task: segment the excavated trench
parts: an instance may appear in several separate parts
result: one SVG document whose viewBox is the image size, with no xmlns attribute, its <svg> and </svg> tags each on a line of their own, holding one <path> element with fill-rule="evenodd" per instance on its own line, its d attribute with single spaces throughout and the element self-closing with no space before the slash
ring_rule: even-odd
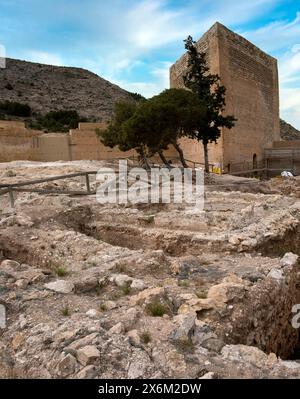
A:
<svg viewBox="0 0 300 399">
<path fill-rule="evenodd" d="M 256 252 L 262 253 L 264 256 L 275 257 L 280 257 L 284 256 L 284 254 L 288 252 L 292 252 L 300 256 L 300 225 L 292 228 L 285 232 L 283 236 L 274 238 L 266 239 L 263 244 L 259 245 L 255 248 Z"/>
<path fill-rule="evenodd" d="M 264 287 L 265 291 L 261 292 L 259 284 L 257 286 L 256 307 L 247 306 L 242 303 L 237 311 L 234 323 L 234 328 L 230 336 L 223 339 L 227 343 L 253 345 L 258 347 L 267 353 L 272 352 L 285 359 L 295 360 L 300 359 L 300 350 L 299 331 L 294 331 L 291 327 L 291 320 L 293 316 L 291 312 L 292 306 L 300 302 L 300 289 L 299 272 L 295 270 L 287 278 L 284 286 L 277 290 L 276 284 Z M 95 222 L 93 213 L 89 207 L 81 207 L 58 214 L 55 218 L 55 224 L 66 229 L 73 230 L 113 245 L 134 249 L 163 249 L 168 255 L 179 256 L 190 254 L 198 255 L 202 250 L 220 252 L 220 257 L 222 252 L 218 243 L 213 246 L 207 247 L 207 242 L 191 242 L 191 236 L 186 235 L 176 236 L 166 238 L 163 231 L 159 234 L 151 234 L 151 223 L 147 226 L 114 225 L 104 222 Z M 300 228 L 295 228 L 286 232 L 283 237 L 270 239 L 254 249 L 265 256 L 274 257 L 281 257 L 287 252 L 293 252 L 300 255 Z M 23 244 L 17 241 L 8 243 L 2 240 L 0 234 L 0 250 L 5 258 L 9 258 L 29 264 L 38 265 L 43 253 L 33 253 Z M 257 321 L 252 320 L 254 314 L 257 315 Z M 270 303 L 271 307 L 266 309 L 266 303 Z M 255 302 L 250 298 L 249 303 Z M 44 222 L 40 221 L 40 228 Z"/>
<path fill-rule="evenodd" d="M 294 330 L 291 326 L 291 320 L 293 316 L 291 310 L 294 304 L 300 303 L 300 273 L 294 271 L 286 278 L 285 286 L 277 291 L 276 283 L 273 288 L 269 288 L 270 292 L 257 293 L 257 297 L 261 297 L 256 309 L 251 309 L 252 312 L 260 315 L 261 320 L 256 321 L 253 326 L 248 320 L 250 316 L 241 309 L 235 324 L 235 329 L 230 338 L 224 338 L 228 343 L 252 345 L 256 346 L 268 353 L 273 351 L 282 358 L 295 360 L 300 359 L 300 341 L 299 332 Z M 187 234 L 169 236 L 163 231 L 159 234 L 152 234 L 152 224 L 137 226 L 112 223 L 101 221 L 95 222 L 95 218 L 91 210 L 79 211 L 75 215 L 59 218 L 61 223 L 65 217 L 64 224 L 78 232 L 106 242 L 110 244 L 137 250 L 142 249 L 162 249 L 170 256 L 197 255 L 204 251 L 222 252 L 222 245 L 217 242 L 209 245 L 207 241 L 192 242 L 192 236 Z M 252 250 L 268 257 L 281 257 L 289 251 L 300 255 L 300 227 L 296 227 L 285 232 L 283 236 L 269 239 Z M 271 303 L 272 308 L 269 313 L 265 311 L 265 302 Z M 274 291 L 277 293 L 274 298 Z"/>
</svg>

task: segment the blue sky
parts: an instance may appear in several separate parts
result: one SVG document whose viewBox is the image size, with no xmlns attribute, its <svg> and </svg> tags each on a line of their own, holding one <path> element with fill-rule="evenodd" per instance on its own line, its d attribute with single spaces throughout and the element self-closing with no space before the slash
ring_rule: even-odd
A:
<svg viewBox="0 0 300 399">
<path fill-rule="evenodd" d="M 8 57 L 59 65 L 74 66 L 86 68 L 115 83 L 128 90 L 139 92 L 148 97 L 158 93 L 169 86 L 168 68 L 183 52 L 183 40 L 189 33 L 197 40 L 214 22 L 218 21 L 244 36 L 265 51 L 277 58 L 279 63 L 281 102 L 281 116 L 300 130 L 300 0 L 131 0 L 0 0 L 0 44 L 4 45 Z"/>
</svg>

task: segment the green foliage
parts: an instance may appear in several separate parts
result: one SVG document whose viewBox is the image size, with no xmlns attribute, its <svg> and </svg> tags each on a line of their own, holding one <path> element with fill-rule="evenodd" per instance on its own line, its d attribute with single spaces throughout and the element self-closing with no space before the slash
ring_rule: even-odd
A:
<svg viewBox="0 0 300 399">
<path fill-rule="evenodd" d="M 65 268 L 61 266 L 59 268 L 58 266 L 55 270 L 55 273 L 58 275 L 56 276 L 63 277 L 67 275 L 67 271 L 66 268 Z"/>
<path fill-rule="evenodd" d="M 185 87 L 197 95 L 202 104 L 205 109 L 205 116 L 199 125 L 190 136 L 192 138 L 202 142 L 204 146 L 204 150 L 206 169 L 208 173 L 208 158 L 207 147 L 208 143 L 217 142 L 221 134 L 221 128 L 224 127 L 231 129 L 234 125 L 236 120 L 233 115 L 224 116 L 226 102 L 225 101 L 226 88 L 220 84 L 220 77 L 215 74 L 210 74 L 206 59 L 206 54 L 198 51 L 194 41 L 190 35 L 185 41 L 185 47 L 188 52 L 188 69 L 184 79 Z"/>
<path fill-rule="evenodd" d="M 138 102 L 143 101 L 147 100 L 145 98 L 145 96 L 144 98 L 141 94 L 137 93 L 132 93 L 130 92 L 129 94 L 134 100 Z"/>
<path fill-rule="evenodd" d="M 17 102 L 6 101 L 0 103 L 0 113 L 3 115 L 15 116 L 22 117 L 29 117 L 31 114 L 31 109 L 29 105 L 28 104 L 24 104 Z"/>
<path fill-rule="evenodd" d="M 207 298 L 207 291 L 203 289 L 200 289 L 196 291 L 196 294 L 199 299 L 203 299 Z"/>
<path fill-rule="evenodd" d="M 122 293 L 125 295 L 129 295 L 131 292 L 131 287 L 129 285 L 125 284 L 122 288 L 121 286 Z"/>
<path fill-rule="evenodd" d="M 140 336 L 141 342 L 146 345 L 151 342 L 151 336 L 149 332 L 145 331 L 143 331 Z"/>
<path fill-rule="evenodd" d="M 97 131 L 103 144 L 110 147 L 118 146 L 121 151 L 125 151 L 135 149 L 147 166 L 146 158 L 159 152 L 159 154 L 171 144 L 178 146 L 177 142 L 180 137 L 191 134 L 194 130 L 200 124 L 204 114 L 204 110 L 197 95 L 184 89 L 170 89 L 164 91 L 159 95 L 138 104 L 128 103 L 118 103 L 115 107 L 114 119 L 106 130 Z"/>
<path fill-rule="evenodd" d="M 80 117 L 77 111 L 73 110 L 62 110 L 58 111 L 51 111 L 43 116 L 39 116 L 36 122 L 31 123 L 31 127 L 39 130 L 43 130 L 49 132 L 67 132 L 71 129 L 74 129 L 78 127 L 78 123 L 87 120 L 84 118 Z"/>
<path fill-rule="evenodd" d="M 158 302 L 160 301 L 154 301 L 156 302 L 149 303 L 146 307 L 146 309 L 147 313 L 154 317 L 161 317 L 165 314 L 167 314 L 170 312 L 168 308 L 165 304 Z"/>
<path fill-rule="evenodd" d="M 123 124 L 134 115 L 137 107 L 136 103 L 120 102 L 115 104 L 114 113 L 114 117 L 108 128 L 103 130 L 97 129 L 97 134 L 100 138 L 101 142 L 106 146 L 112 148 L 118 146 L 121 151 L 126 151 L 130 149 L 130 145 L 126 142 L 126 138 L 123 129 Z"/>
<path fill-rule="evenodd" d="M 69 317 L 71 315 L 71 311 L 68 305 L 66 305 L 66 306 L 62 308 L 61 312 L 62 316 L 67 317 Z"/>
<path fill-rule="evenodd" d="M 107 310 L 107 306 L 105 302 L 102 302 L 99 306 L 100 310 L 104 312 Z"/>
</svg>

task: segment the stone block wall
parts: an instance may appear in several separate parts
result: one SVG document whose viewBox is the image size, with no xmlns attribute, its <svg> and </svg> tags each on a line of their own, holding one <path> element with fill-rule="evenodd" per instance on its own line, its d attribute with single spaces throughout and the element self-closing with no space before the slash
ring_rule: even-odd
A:
<svg viewBox="0 0 300 399">
<path fill-rule="evenodd" d="M 217 145 L 209 146 L 209 157 L 211 162 L 222 162 L 224 168 L 231 163 L 237 163 L 245 161 L 252 161 L 254 156 L 257 161 L 262 160 L 264 148 L 272 147 L 273 141 L 280 140 L 278 76 L 276 59 L 266 54 L 241 36 L 236 34 L 217 22 L 197 43 L 197 48 L 207 53 L 207 58 L 211 73 L 218 73 L 222 83 L 227 89 L 225 113 L 234 115 L 238 120 L 232 130 L 224 129 Z M 182 78 L 187 66 L 187 55 L 185 54 L 171 67 L 170 74 L 171 87 L 184 87 Z M 186 142 L 185 153 L 195 144 Z M 203 154 L 197 159 L 203 163 Z"/>
</svg>

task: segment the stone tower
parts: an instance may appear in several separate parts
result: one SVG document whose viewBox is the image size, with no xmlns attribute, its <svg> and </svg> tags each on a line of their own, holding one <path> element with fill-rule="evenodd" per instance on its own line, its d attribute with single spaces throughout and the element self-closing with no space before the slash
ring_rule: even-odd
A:
<svg viewBox="0 0 300 399">
<path fill-rule="evenodd" d="M 226 99 L 226 113 L 234 115 L 238 120 L 234 128 L 230 130 L 223 128 L 221 137 L 217 144 L 211 144 L 209 148 L 209 157 L 210 163 L 219 162 L 225 170 L 229 168 L 232 171 L 239 168 L 238 164 L 246 162 L 248 166 L 255 165 L 263 158 L 264 149 L 272 147 L 273 141 L 280 140 L 279 113 L 279 96 L 277 60 L 262 51 L 243 37 L 231 31 L 217 21 L 210 29 L 197 43 L 197 48 L 201 51 L 206 52 L 210 71 L 219 75 L 222 83 L 227 88 Z M 187 54 L 185 54 L 170 68 L 170 87 L 183 87 L 183 77 L 187 64 Z M 187 159 L 203 162 L 203 153 L 202 144 L 196 144 L 190 140 L 183 140 L 182 145 Z"/>
</svg>

